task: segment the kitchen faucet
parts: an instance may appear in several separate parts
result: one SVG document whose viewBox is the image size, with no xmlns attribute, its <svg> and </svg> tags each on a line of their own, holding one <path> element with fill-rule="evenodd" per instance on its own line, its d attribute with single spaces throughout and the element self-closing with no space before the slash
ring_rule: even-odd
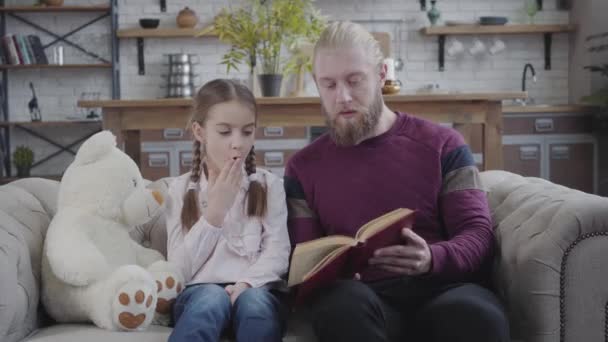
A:
<svg viewBox="0 0 608 342">
<path fill-rule="evenodd" d="M 536 73 L 534 68 L 532 64 L 528 63 L 526 63 L 523 70 L 522 81 L 522 92 L 526 92 L 527 71 L 530 70 L 532 74 L 533 78 L 533 82 L 537 81 Z M 524 100 L 519 100 L 519 98 L 517 102 L 519 102 L 524 105 L 528 103 L 531 99 L 528 99 L 528 101 Z"/>
</svg>

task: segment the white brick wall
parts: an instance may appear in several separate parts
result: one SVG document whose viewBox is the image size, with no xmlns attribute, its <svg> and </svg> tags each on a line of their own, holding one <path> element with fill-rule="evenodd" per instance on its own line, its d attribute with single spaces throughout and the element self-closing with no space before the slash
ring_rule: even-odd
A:
<svg viewBox="0 0 608 342">
<path fill-rule="evenodd" d="M 419 0 L 317 0 L 317 6 L 331 19 L 359 21 L 371 31 L 386 31 L 392 34 L 394 55 L 404 58 L 405 69 L 396 74 L 404 84 L 404 91 L 412 93 L 430 83 L 438 83 L 443 90 L 458 91 L 487 91 L 518 90 L 521 86 L 521 75 L 524 64 L 529 62 L 534 65 L 538 74 L 538 83 L 527 83 L 531 97 L 542 103 L 563 103 L 568 101 L 568 57 L 569 36 L 564 34 L 554 35 L 552 70 L 544 70 L 542 35 L 520 35 L 499 37 L 507 44 L 507 51 L 497 56 L 484 55 L 478 58 L 467 55 L 452 58 L 446 55 L 446 72 L 437 72 L 437 37 L 424 37 L 418 31 L 429 23 L 425 13 L 419 10 Z M 224 67 L 218 63 L 227 46 L 212 38 L 196 39 L 145 39 L 146 75 L 138 75 L 135 39 L 124 39 L 120 41 L 121 95 L 123 99 L 164 97 L 165 93 L 160 87 L 164 82 L 162 76 L 166 71 L 163 53 L 185 52 L 199 54 L 201 63 L 196 68 L 199 84 L 218 77 L 226 77 Z M 29 120 L 27 103 L 31 97 L 27 82 L 34 81 L 44 120 L 58 120 L 78 112 L 75 104 L 82 92 L 100 92 L 103 98 L 110 98 L 110 71 L 102 69 L 75 70 L 11 71 L 9 90 L 11 120 Z M 176 14 L 186 5 L 197 12 L 201 25 L 207 25 L 221 8 L 239 3 L 239 1 L 217 0 L 167 0 L 167 13 L 161 13 L 158 0 L 119 0 L 119 28 L 137 27 L 139 19 L 145 17 L 161 18 L 161 27 L 174 27 Z M 439 0 L 438 7 L 442 13 L 442 19 L 472 20 L 482 15 L 505 15 L 512 22 L 524 22 L 523 0 Z M 70 38 L 110 60 L 109 17 Z M 67 32 L 98 14 L 77 13 L 57 14 L 22 14 L 53 30 Z M 556 10 L 555 0 L 545 0 L 545 9 L 536 16 L 537 23 L 568 23 L 570 13 Z M 90 58 L 63 43 L 66 63 L 94 62 Z M 9 18 L 8 31 L 14 33 L 37 33 L 33 29 Z M 37 168 L 40 174 L 62 172 L 63 166 Z M 106 0 L 65 0 L 66 4 L 98 3 Z M 396 34 L 402 21 L 400 51 L 396 51 Z M 239 72 L 227 76 L 245 78 L 247 70 L 244 66 Z M 457 37 L 468 48 L 474 37 Z M 312 96 L 317 93 L 308 76 L 307 89 Z M 13 145 L 26 140 L 21 134 L 15 134 Z M 11 0 L 8 4 L 27 4 L 35 1 Z M 45 44 L 52 38 L 38 32 Z M 489 44 L 494 37 L 486 36 L 481 41 Z M 38 149 L 47 148 L 28 140 Z"/>
</svg>

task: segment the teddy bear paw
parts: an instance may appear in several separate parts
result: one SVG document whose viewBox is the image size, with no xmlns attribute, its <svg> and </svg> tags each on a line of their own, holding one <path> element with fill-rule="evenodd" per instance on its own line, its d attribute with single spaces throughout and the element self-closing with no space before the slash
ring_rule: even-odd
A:
<svg viewBox="0 0 608 342">
<path fill-rule="evenodd" d="M 183 289 L 183 284 L 172 275 L 165 275 L 156 280 L 158 298 L 155 310 L 156 311 L 155 324 L 168 325 L 171 311 L 178 295 Z"/>
<path fill-rule="evenodd" d="M 150 322 L 149 316 L 153 314 L 153 307 L 154 301 L 153 290 L 143 287 L 138 288 L 131 284 L 126 284 L 118 293 L 116 298 L 115 313 L 115 320 L 124 330 L 136 330 L 139 328 L 143 328 L 146 326 L 145 322 Z"/>
</svg>

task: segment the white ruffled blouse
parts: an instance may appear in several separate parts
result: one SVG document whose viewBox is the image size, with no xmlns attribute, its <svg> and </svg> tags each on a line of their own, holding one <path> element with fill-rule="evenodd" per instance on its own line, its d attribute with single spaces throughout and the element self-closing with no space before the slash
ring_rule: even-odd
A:
<svg viewBox="0 0 608 342">
<path fill-rule="evenodd" d="M 178 266 L 182 271 L 187 285 L 199 283 L 228 283 L 245 282 L 254 287 L 259 287 L 269 283 L 281 280 L 287 271 L 290 245 L 287 227 L 287 210 L 282 180 L 268 171 L 258 168 L 256 173 L 248 177 L 243 170 L 243 179 L 234 204 L 227 214 L 222 227 L 214 227 L 202 216 L 190 231 L 186 231 L 181 224 L 181 215 L 184 195 L 190 184 L 190 173 L 179 176 L 170 185 L 166 202 L 166 224 L 168 236 L 168 260 Z M 258 180 L 267 187 L 267 214 L 263 219 L 246 216 L 246 194 L 251 180 Z M 203 214 L 207 206 L 207 180 L 202 176 L 199 185 L 199 204 Z"/>
</svg>

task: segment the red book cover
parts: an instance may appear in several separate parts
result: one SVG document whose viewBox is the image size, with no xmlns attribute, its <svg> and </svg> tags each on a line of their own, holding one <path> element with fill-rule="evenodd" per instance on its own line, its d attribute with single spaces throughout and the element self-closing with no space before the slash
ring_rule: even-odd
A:
<svg viewBox="0 0 608 342">
<path fill-rule="evenodd" d="M 340 246 L 329 252 L 315 267 L 302 277 L 303 281 L 297 285 L 296 296 L 296 304 L 301 303 L 316 291 L 339 279 L 353 279 L 356 273 L 360 273 L 362 281 L 371 281 L 386 277 L 387 273 L 368 265 L 368 261 L 376 250 L 387 246 L 403 244 L 402 231 L 405 227 L 413 227 L 415 212 L 408 209 L 398 209 L 377 219 L 375 223 L 370 223 L 368 231 L 364 232 L 366 226 L 362 227 L 350 244 Z M 298 282 L 290 277 L 290 282 L 295 283 Z M 306 242 L 310 245 L 314 245 L 315 241 Z M 294 251 L 294 256 L 296 255 L 297 251 Z"/>
</svg>

